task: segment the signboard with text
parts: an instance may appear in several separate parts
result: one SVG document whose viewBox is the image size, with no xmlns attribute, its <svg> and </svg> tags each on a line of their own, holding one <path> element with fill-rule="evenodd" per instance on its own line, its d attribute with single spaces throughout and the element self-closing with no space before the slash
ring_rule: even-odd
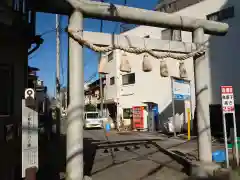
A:
<svg viewBox="0 0 240 180">
<path fill-rule="evenodd" d="M 235 112 L 234 101 L 233 87 L 231 86 L 221 86 L 221 91 L 222 103 L 222 107 L 223 113 L 231 113 Z"/>
<path fill-rule="evenodd" d="M 233 137 L 231 137 L 231 141 L 234 142 L 235 150 L 233 154 L 234 158 L 236 161 L 237 167 L 239 164 L 239 156 L 238 151 L 237 132 L 236 122 L 235 111 L 234 98 L 233 87 L 231 86 L 221 86 L 221 90 L 222 108 L 222 112 L 223 116 L 222 117 L 223 121 L 223 125 L 224 139 L 225 145 L 226 163 L 226 167 L 229 168 L 229 164 L 228 147 L 228 139 L 226 118 L 226 114 L 230 113 L 231 114 L 232 114 L 233 127 L 234 133 Z M 228 121 L 230 120 L 229 118 Z"/>
<path fill-rule="evenodd" d="M 25 175 L 25 171 L 27 168 L 34 167 L 38 168 L 38 114 L 35 110 L 25 106 L 25 100 L 23 100 L 22 103 L 22 176 L 24 179 Z"/>
<path fill-rule="evenodd" d="M 176 79 L 174 77 L 172 80 L 172 88 L 173 98 L 176 100 L 185 100 L 190 99 L 191 94 L 190 87 L 190 83 L 188 81 Z"/>
</svg>

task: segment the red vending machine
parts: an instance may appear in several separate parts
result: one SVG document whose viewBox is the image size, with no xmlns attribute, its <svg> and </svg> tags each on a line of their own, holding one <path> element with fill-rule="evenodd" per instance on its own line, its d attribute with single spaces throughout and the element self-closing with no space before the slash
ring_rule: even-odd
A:
<svg viewBox="0 0 240 180">
<path fill-rule="evenodd" d="M 147 118 L 146 111 L 144 106 L 134 106 L 133 108 L 132 106 L 133 126 L 133 130 L 147 130 Z"/>
</svg>

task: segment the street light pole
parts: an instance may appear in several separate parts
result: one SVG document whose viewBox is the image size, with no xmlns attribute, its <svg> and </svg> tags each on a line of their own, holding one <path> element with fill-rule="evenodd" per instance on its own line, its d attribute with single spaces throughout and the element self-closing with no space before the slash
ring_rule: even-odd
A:
<svg viewBox="0 0 240 180">
<path fill-rule="evenodd" d="M 83 51 L 83 47 L 76 42 L 75 40 L 70 38 L 69 41 L 69 71 L 72 73 L 69 73 L 69 104 L 68 108 L 67 129 L 67 164 L 66 171 L 68 179 L 77 180 L 82 180 L 84 175 L 83 170 L 84 163 L 83 162 L 83 128 L 84 106 L 84 72 Z M 69 20 L 69 28 L 82 33 L 83 31 L 83 15 L 80 11 L 76 11 L 72 13 L 72 14 Z"/>
</svg>

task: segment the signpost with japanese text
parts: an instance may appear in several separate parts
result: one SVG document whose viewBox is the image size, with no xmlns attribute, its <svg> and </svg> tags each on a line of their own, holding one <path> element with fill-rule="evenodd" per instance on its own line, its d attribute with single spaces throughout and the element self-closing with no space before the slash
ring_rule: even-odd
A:
<svg viewBox="0 0 240 180">
<path fill-rule="evenodd" d="M 226 124 L 226 114 L 230 114 L 229 113 L 233 115 L 232 117 L 233 117 L 234 135 L 234 142 L 235 146 L 236 157 L 235 157 L 237 165 L 239 165 L 239 159 L 237 141 L 237 135 L 236 122 L 235 111 L 234 98 L 233 87 L 231 86 L 221 86 L 221 90 L 222 106 L 223 123 L 224 137 L 225 143 L 226 159 L 226 163 L 227 169 L 229 166 L 228 149 L 227 135 Z"/>
<path fill-rule="evenodd" d="M 38 112 L 35 110 L 26 106 L 25 101 L 26 100 L 22 100 L 22 178 L 25 178 L 26 176 L 26 172 L 25 174 L 26 169 L 31 168 L 38 168 Z"/>
</svg>

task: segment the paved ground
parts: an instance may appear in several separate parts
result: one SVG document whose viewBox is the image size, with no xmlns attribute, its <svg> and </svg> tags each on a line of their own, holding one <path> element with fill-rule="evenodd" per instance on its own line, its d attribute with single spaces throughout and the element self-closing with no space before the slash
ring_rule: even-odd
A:
<svg viewBox="0 0 240 180">
<path fill-rule="evenodd" d="M 146 144 L 145 141 L 134 147 L 134 143 L 132 144 L 124 145 L 114 150 L 114 148 L 105 148 L 96 150 L 95 157 L 91 173 L 93 178 L 97 180 L 113 180 L 111 179 L 120 180 L 146 180 L 164 179 L 173 180 L 177 179 L 179 180 L 183 179 L 187 177 L 186 172 L 185 164 L 181 164 L 174 159 L 170 158 L 165 151 L 166 148 L 172 151 L 176 150 L 185 153 L 190 153 L 196 156 L 197 145 L 195 140 L 188 142 L 185 140 L 179 138 L 175 139 L 173 138 L 169 138 L 165 136 L 160 134 L 140 133 L 120 133 L 113 132 L 109 134 L 108 139 L 110 142 L 121 141 L 133 141 L 150 140 Z M 89 130 L 84 132 L 84 137 L 87 138 L 92 139 L 95 141 L 105 141 L 106 139 L 105 134 L 103 130 Z M 188 158 L 193 158 L 192 156 L 188 155 Z M 216 148 L 216 143 L 213 147 Z"/>
<path fill-rule="evenodd" d="M 92 176 L 93 180 L 162 180 L 180 180 L 187 177 L 188 164 L 184 163 L 181 159 L 174 157 L 168 150 L 174 151 L 179 151 L 186 154 L 189 153 L 196 155 L 197 145 L 195 140 L 188 142 L 180 138 L 169 138 L 161 134 L 141 133 L 136 132 L 134 133 L 122 133 L 110 132 L 107 138 L 103 130 L 86 130 L 84 133 L 84 157 L 85 165 L 84 170 L 86 175 Z M 65 170 L 66 152 L 65 137 L 62 137 L 60 140 L 54 139 L 50 142 L 45 141 L 40 143 L 40 158 L 39 179 L 44 179 L 59 180 L 59 172 L 64 175 Z M 192 156 L 188 155 L 187 158 L 193 158 Z"/>
</svg>

